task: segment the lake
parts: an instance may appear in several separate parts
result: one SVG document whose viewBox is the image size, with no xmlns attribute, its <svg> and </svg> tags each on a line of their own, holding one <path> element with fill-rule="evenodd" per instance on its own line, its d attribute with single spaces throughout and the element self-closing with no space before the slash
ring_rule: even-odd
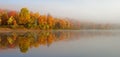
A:
<svg viewBox="0 0 120 57">
<path fill-rule="evenodd" d="M 20 32 L 16 31 L 8 32 L 0 32 L 0 57 L 120 57 L 120 31 L 118 30 L 70 30 L 72 31 L 66 30 L 64 31 L 62 30 L 54 31 L 45 31 L 29 32 L 31 31 L 25 32 Z"/>
</svg>

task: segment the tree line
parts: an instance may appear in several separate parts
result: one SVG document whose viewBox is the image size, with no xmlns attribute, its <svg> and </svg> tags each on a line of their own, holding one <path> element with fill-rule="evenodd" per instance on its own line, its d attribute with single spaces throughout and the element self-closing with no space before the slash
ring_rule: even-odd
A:
<svg viewBox="0 0 120 57">
<path fill-rule="evenodd" d="M 29 28 L 27 29 L 31 28 L 44 30 L 55 29 L 69 29 L 70 27 L 70 21 L 66 19 L 59 18 L 55 18 L 49 14 L 47 15 L 40 15 L 38 12 L 34 13 L 30 11 L 26 8 L 22 8 L 19 12 L 10 10 L 0 10 L 0 27 L 15 28 Z"/>
</svg>

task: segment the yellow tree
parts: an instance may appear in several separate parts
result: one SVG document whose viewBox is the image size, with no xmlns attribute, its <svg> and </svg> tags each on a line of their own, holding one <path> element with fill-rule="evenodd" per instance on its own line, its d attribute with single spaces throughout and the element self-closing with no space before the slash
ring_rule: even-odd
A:
<svg viewBox="0 0 120 57">
<path fill-rule="evenodd" d="M 10 25 L 12 24 L 14 19 L 12 15 L 8 20 L 7 22 L 9 26 Z"/>
<path fill-rule="evenodd" d="M 28 9 L 26 8 L 22 8 L 19 14 L 19 24 L 27 24 L 30 18 L 30 14 Z"/>
</svg>

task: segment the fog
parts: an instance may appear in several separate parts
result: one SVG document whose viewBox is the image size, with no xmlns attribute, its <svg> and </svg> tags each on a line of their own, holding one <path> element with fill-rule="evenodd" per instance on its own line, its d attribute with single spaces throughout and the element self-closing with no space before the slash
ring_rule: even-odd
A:
<svg viewBox="0 0 120 57">
<path fill-rule="evenodd" d="M 50 13 L 52 15 L 56 17 L 65 17 L 82 21 L 87 21 L 101 23 L 109 23 L 120 24 L 120 0 L 21 0 L 19 1 L 15 0 L 11 0 L 8 2 L 7 2 L 8 0 L 0 0 L 0 8 L 5 9 L 9 9 L 18 10 L 22 8 L 22 7 L 26 7 L 32 11 L 36 12 L 40 12 L 40 14 L 46 14 Z"/>
</svg>

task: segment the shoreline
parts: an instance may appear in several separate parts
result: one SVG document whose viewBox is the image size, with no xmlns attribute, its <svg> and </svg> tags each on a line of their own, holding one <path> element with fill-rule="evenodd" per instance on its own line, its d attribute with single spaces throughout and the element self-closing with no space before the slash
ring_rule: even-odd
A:
<svg viewBox="0 0 120 57">
<path fill-rule="evenodd" d="M 78 31 L 78 29 L 58 29 L 50 30 L 46 30 L 34 29 L 28 29 L 24 28 L 22 29 L 18 28 L 14 29 L 8 28 L 0 28 L 0 32 L 34 32 L 47 31 Z M 118 29 L 79 29 L 79 31 L 107 31 L 116 30 L 120 30 Z"/>
</svg>

